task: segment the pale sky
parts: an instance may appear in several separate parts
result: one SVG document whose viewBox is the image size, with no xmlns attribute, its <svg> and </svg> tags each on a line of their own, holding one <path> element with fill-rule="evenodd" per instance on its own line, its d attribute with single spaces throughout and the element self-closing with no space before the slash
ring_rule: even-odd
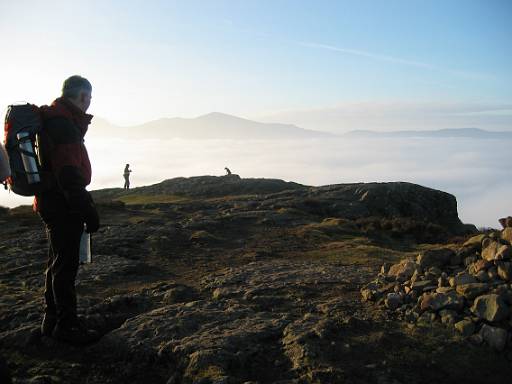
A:
<svg viewBox="0 0 512 384">
<path fill-rule="evenodd" d="M 133 125 L 164 117 L 194 117 L 216 111 L 256 120 L 298 124 L 302 127 L 339 133 L 354 129 L 394 130 L 474 127 L 492 130 L 512 131 L 512 0 L 407 0 L 301 1 L 297 0 L 107 1 L 54 1 L 0 0 L 0 110 L 19 100 L 41 105 L 58 97 L 63 80 L 74 73 L 88 78 L 94 86 L 90 113 L 121 125 Z M 147 137 L 147 142 L 99 139 L 94 133 L 94 124 L 86 139 L 94 169 L 91 189 L 122 186 L 122 170 L 127 161 L 133 166 L 133 186 L 145 185 L 173 177 L 223 173 L 226 164 L 243 177 L 275 177 L 313 185 L 365 181 L 409 181 L 451 192 L 458 198 L 460 218 L 478 225 L 495 225 L 498 217 L 509 214 L 509 143 L 498 141 L 417 140 L 357 142 L 338 140 L 275 143 L 271 142 L 198 142 L 174 140 L 160 143 L 159 138 Z M 5 192 L 0 194 L 0 205 L 12 206 L 30 201 Z"/>
<path fill-rule="evenodd" d="M 163 117 L 193 117 L 215 111 L 266 121 L 289 122 L 309 128 L 336 132 L 351 129 L 423 129 L 473 127 L 495 130 L 512 130 L 512 2 L 505 0 L 476 0 L 302 1 L 206 1 L 0 1 L 0 109 L 15 101 L 27 101 L 38 104 L 49 103 L 59 94 L 62 81 L 74 73 L 89 78 L 94 86 L 91 113 L 121 125 L 131 125 Z"/>
</svg>

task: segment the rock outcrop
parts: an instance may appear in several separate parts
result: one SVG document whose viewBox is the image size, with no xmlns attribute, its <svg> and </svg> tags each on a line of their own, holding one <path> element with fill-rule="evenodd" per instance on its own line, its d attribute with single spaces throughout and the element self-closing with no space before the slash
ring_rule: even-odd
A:
<svg viewBox="0 0 512 384">
<path fill-rule="evenodd" d="M 311 187 L 275 179 L 243 179 L 236 175 L 218 177 L 208 176 L 170 179 L 154 185 L 132 189 L 128 191 L 120 189 L 110 189 L 92 192 L 95 199 L 101 202 L 116 200 L 129 200 L 130 196 L 176 196 L 189 199 L 208 198 L 227 196 L 254 195 L 252 205 L 258 209 L 293 209 L 327 217 L 339 217 L 351 220 L 367 219 L 368 223 L 378 230 L 392 229 L 396 232 L 435 232 L 437 237 L 444 235 L 455 235 L 476 232 L 476 228 L 471 225 L 463 225 L 458 216 L 456 199 L 453 195 L 440 191 L 414 184 L 402 182 L 341 184 L 317 187 Z M 409 220 L 400 222 L 398 229 L 392 219 Z"/>
</svg>

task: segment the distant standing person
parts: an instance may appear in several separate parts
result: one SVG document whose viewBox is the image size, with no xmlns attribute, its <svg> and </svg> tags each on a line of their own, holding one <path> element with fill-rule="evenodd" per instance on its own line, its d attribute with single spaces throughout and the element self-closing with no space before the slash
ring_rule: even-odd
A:
<svg viewBox="0 0 512 384">
<path fill-rule="evenodd" d="M 228 167 L 225 167 L 226 172 L 227 174 L 226 175 L 228 176 L 232 174 L 232 173 Z"/>
<path fill-rule="evenodd" d="M 130 187 L 130 182 L 129 177 L 130 179 L 130 173 L 133 171 L 129 169 L 129 164 L 126 164 L 123 175 L 125 180 L 124 187 L 122 188 L 127 189 L 131 188 Z"/>
</svg>

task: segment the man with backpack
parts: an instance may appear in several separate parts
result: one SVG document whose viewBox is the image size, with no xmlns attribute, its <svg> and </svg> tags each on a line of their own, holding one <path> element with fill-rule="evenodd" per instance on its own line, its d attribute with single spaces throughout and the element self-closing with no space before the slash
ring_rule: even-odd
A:
<svg viewBox="0 0 512 384">
<path fill-rule="evenodd" d="M 77 316 L 77 302 L 75 288 L 75 281 L 78 269 L 80 242 L 84 228 L 89 233 L 96 232 L 99 228 L 99 217 L 91 196 L 86 189 L 91 180 L 91 166 L 83 139 L 93 116 L 86 114 L 91 101 L 92 86 L 88 80 L 79 76 L 72 76 L 64 82 L 61 97 L 56 99 L 50 106 L 40 107 L 42 122 L 42 144 L 43 169 L 53 178 L 53 186 L 36 195 L 34 207 L 46 225 L 49 242 L 49 249 L 44 296 L 46 305 L 41 330 L 43 335 L 74 344 L 85 344 L 96 340 L 99 335 L 94 331 L 89 329 Z"/>
</svg>

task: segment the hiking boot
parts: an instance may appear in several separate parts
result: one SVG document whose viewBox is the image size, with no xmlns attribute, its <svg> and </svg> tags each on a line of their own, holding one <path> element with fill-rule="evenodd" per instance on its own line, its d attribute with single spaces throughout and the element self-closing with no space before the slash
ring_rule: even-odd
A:
<svg viewBox="0 0 512 384">
<path fill-rule="evenodd" d="M 51 337 L 57 322 L 56 316 L 51 314 L 45 313 L 41 324 L 41 334 L 44 336 Z"/>
<path fill-rule="evenodd" d="M 79 321 L 77 321 L 69 325 L 58 323 L 55 327 L 52 333 L 52 337 L 57 340 L 65 342 L 70 344 L 77 345 L 83 345 L 91 343 L 99 340 L 100 336 L 98 332 L 91 329 L 87 329 L 83 323 Z"/>
</svg>

